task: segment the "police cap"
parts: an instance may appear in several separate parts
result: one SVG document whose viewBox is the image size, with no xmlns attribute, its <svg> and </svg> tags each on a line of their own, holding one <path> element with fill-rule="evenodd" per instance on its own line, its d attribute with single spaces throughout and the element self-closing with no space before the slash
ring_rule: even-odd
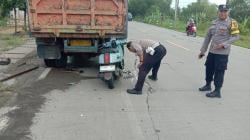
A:
<svg viewBox="0 0 250 140">
<path fill-rule="evenodd" d="M 228 5 L 227 5 L 221 4 L 223 5 L 219 5 L 218 8 L 219 11 L 228 11 L 229 9 Z"/>
</svg>

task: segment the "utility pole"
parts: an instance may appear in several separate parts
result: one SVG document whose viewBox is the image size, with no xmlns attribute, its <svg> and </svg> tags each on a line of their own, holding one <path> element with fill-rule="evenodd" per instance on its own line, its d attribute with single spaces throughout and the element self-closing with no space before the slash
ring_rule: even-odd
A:
<svg viewBox="0 0 250 140">
<path fill-rule="evenodd" d="M 175 0 L 175 13 L 174 26 L 176 30 L 177 15 L 178 13 L 179 1 L 179 0 Z"/>
</svg>

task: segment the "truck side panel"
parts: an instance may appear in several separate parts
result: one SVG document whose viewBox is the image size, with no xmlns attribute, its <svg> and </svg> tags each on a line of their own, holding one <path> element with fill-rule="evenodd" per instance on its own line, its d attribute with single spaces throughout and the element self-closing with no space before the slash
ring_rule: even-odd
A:
<svg viewBox="0 0 250 140">
<path fill-rule="evenodd" d="M 126 37 L 127 31 L 127 0 L 29 0 L 29 15 L 31 31 L 35 37 L 60 37 L 83 38 L 93 38 L 115 36 Z"/>
</svg>

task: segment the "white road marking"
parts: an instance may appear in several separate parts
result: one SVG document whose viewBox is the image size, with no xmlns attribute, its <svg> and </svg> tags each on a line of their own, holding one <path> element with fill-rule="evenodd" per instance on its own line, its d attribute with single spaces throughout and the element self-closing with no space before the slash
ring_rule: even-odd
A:
<svg viewBox="0 0 250 140">
<path fill-rule="evenodd" d="M 46 78 L 46 77 L 52 69 L 50 68 L 46 68 L 43 72 L 39 77 L 38 80 L 41 80 Z"/>
<path fill-rule="evenodd" d="M 168 43 L 171 44 L 176 47 L 181 48 L 187 51 L 190 51 L 191 53 L 191 50 L 187 48 L 172 42 L 167 40 Z"/>
</svg>

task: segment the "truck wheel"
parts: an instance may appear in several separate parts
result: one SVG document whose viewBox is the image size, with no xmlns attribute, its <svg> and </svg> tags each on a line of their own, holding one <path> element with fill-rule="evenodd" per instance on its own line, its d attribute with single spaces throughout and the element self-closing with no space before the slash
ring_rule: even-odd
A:
<svg viewBox="0 0 250 140">
<path fill-rule="evenodd" d="M 114 89 L 114 78 L 112 77 L 111 79 L 107 81 L 108 87 L 110 89 Z"/>
<path fill-rule="evenodd" d="M 47 67 L 55 67 L 56 65 L 56 60 L 54 59 L 44 59 L 44 62 Z"/>
<path fill-rule="evenodd" d="M 62 54 L 60 59 L 44 59 L 44 62 L 47 67 L 48 67 L 63 68 L 67 66 L 67 56 L 64 54 Z"/>
<path fill-rule="evenodd" d="M 56 59 L 56 63 L 55 67 L 58 68 L 63 68 L 67 66 L 67 56 L 66 55 L 62 53 L 61 56 L 61 58 L 60 59 Z"/>
</svg>

